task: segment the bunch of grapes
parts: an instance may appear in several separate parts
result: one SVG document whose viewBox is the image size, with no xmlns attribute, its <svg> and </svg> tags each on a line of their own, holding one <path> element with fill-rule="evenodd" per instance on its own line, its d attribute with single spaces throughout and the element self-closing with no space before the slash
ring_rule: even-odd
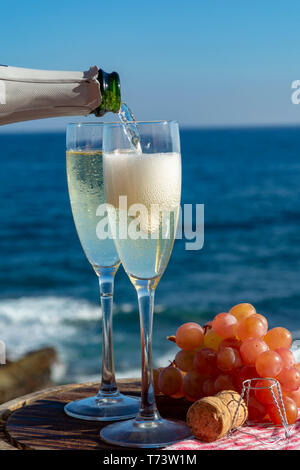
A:
<svg viewBox="0 0 300 470">
<path fill-rule="evenodd" d="M 300 405 L 300 363 L 296 363 L 291 349 L 292 335 L 286 328 L 280 327 L 269 329 L 267 319 L 262 315 L 258 314 L 253 306 L 247 302 L 233 306 L 228 313 L 220 313 L 203 327 L 196 323 L 192 322 L 181 325 L 176 332 L 175 340 L 177 345 L 180 349 L 176 355 L 174 360 L 168 367 L 154 370 L 154 385 L 156 391 L 174 398 L 185 398 L 193 403 L 202 397 L 214 395 L 223 390 L 234 390 L 241 393 L 244 380 L 258 378 L 255 382 L 255 389 L 250 391 L 249 395 L 248 408 L 249 419 L 254 420 L 270 419 L 274 424 L 281 424 L 281 418 L 270 390 L 270 381 L 265 378 L 276 378 L 280 383 L 287 420 L 289 424 L 295 423 Z M 273 393 L 277 396 L 277 388 L 272 386 Z"/>
</svg>

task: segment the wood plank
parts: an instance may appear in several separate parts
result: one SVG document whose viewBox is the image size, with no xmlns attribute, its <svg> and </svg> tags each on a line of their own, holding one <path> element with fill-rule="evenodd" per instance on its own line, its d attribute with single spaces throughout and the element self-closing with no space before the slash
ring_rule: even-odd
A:
<svg viewBox="0 0 300 470">
<path fill-rule="evenodd" d="M 50 393 L 67 390 L 71 388 L 81 387 L 82 384 L 70 384 L 62 386 L 56 386 L 31 393 L 24 396 L 13 399 L 8 402 L 4 403 L 0 405 L 0 450 L 18 450 L 17 443 L 14 443 L 6 431 L 6 422 L 11 413 L 18 409 L 19 409 Z M 95 381 L 90 383 L 86 384 L 91 386 L 96 385 Z"/>
<path fill-rule="evenodd" d="M 0 432 L 0 445 L 15 449 L 60 450 L 74 449 L 81 450 L 99 450 L 112 448 L 99 439 L 99 430 L 108 423 L 77 420 L 66 415 L 63 410 L 65 404 L 73 400 L 95 395 L 99 387 L 98 383 L 88 383 L 86 384 L 75 384 L 56 387 L 22 397 L 0 406 L 0 415 L 4 428 L 1 439 Z M 186 413 L 190 403 L 183 399 L 176 400 L 161 395 L 157 397 L 157 403 L 159 410 L 163 417 L 185 419 Z M 140 383 L 135 379 L 119 381 L 119 387 L 122 393 L 138 396 L 140 392 Z"/>
</svg>

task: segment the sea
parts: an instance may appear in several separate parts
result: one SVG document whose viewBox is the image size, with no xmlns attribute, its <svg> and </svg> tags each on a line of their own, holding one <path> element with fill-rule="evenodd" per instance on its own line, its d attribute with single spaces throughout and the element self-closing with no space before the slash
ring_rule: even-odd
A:
<svg viewBox="0 0 300 470">
<path fill-rule="evenodd" d="M 153 359 L 155 367 L 168 365 L 177 351 L 176 345 L 166 339 L 184 322 L 194 321 L 204 324 L 218 313 L 227 311 L 234 305 L 241 302 L 253 303 L 259 313 L 266 315 L 270 327 L 283 326 L 291 330 L 294 339 L 300 338 L 300 127 L 274 127 L 265 128 L 181 129 L 182 168 L 182 204 L 204 204 L 204 244 L 200 250 L 186 250 L 186 238 L 176 240 L 169 264 L 156 290 L 153 336 Z M 57 133 L 1 133 L 0 172 L 0 340 L 5 342 L 9 359 L 15 360 L 27 352 L 48 346 L 56 347 L 59 359 L 53 370 L 53 380 L 59 384 L 100 379 L 101 361 L 101 310 L 99 304 L 98 279 L 83 253 L 73 222 L 67 188 L 65 162 L 65 132 Z M 117 378 L 140 376 L 140 334 L 138 310 L 135 290 L 121 266 L 115 280 L 114 327 L 114 353 Z"/>
</svg>

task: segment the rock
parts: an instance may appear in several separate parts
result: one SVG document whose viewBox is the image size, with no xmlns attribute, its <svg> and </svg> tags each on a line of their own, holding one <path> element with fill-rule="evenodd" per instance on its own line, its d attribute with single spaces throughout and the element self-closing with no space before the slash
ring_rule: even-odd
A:
<svg viewBox="0 0 300 470">
<path fill-rule="evenodd" d="M 30 352 L 15 362 L 8 361 L 5 365 L 0 365 L 0 403 L 3 403 L 12 399 L 47 387 L 53 385 L 51 378 L 51 368 L 58 357 L 54 348 L 50 347 Z"/>
</svg>

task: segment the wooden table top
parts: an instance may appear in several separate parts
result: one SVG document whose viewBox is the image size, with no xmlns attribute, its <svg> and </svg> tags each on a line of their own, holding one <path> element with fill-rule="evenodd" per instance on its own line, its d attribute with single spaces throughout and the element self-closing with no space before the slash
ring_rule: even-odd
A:
<svg viewBox="0 0 300 470">
<path fill-rule="evenodd" d="M 63 408 L 67 402 L 95 395 L 99 388 L 99 383 L 93 382 L 89 383 L 65 385 L 50 388 L 15 399 L 0 406 L 0 450 L 33 450 L 107 450 L 115 448 L 104 443 L 99 436 L 100 429 L 110 423 L 77 420 L 66 415 Z M 162 395 L 156 397 L 158 408 L 162 416 L 168 418 L 185 419 L 187 410 L 190 404 L 184 399 L 173 399 Z M 117 382 L 122 393 L 136 396 L 140 396 L 140 382 L 136 379 L 129 379 Z"/>
</svg>

